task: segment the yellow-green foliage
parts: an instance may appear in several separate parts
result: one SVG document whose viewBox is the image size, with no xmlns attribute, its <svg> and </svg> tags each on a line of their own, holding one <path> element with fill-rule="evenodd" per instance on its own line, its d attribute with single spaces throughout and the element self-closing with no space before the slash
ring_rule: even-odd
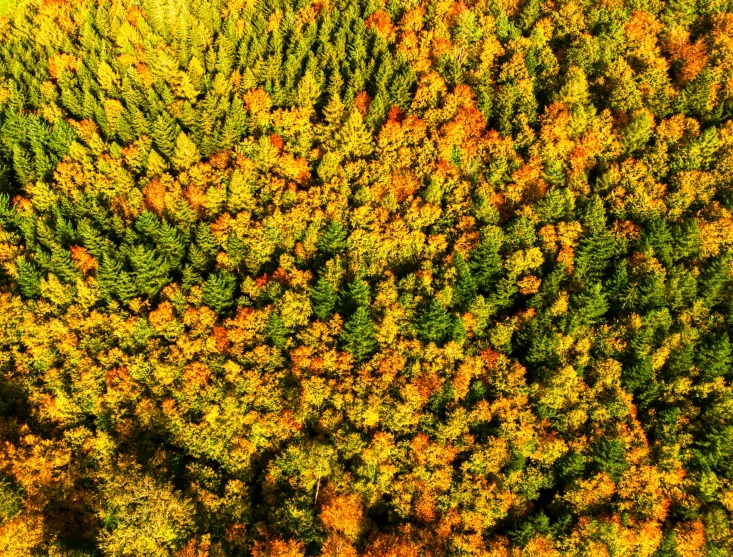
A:
<svg viewBox="0 0 733 557">
<path fill-rule="evenodd" d="M 733 380 L 730 333 L 733 322 L 733 6 L 726 1 L 422 0 L 21 0 L 0 23 L 0 556 L 322 557 L 719 556 L 733 554 Z"/>
</svg>

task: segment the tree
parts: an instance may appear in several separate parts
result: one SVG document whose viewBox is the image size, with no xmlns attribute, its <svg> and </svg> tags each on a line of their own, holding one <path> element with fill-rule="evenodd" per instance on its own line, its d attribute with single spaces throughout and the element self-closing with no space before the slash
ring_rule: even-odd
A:
<svg viewBox="0 0 733 557">
<path fill-rule="evenodd" d="M 152 127 L 152 135 L 156 146 L 164 156 L 170 159 L 174 154 L 178 146 L 178 142 L 181 141 L 181 147 L 188 154 L 189 144 L 182 140 L 177 129 L 176 121 L 166 112 L 162 111 L 154 121 Z"/>
<path fill-rule="evenodd" d="M 160 290 L 170 280 L 168 275 L 169 271 L 163 260 L 152 251 L 142 246 L 137 246 L 130 249 L 128 253 L 128 257 L 133 271 L 133 278 L 138 292 L 148 297 L 154 297 Z"/>
<path fill-rule="evenodd" d="M 340 338 L 345 350 L 351 353 L 357 363 L 362 362 L 370 357 L 374 352 L 378 346 L 375 336 L 374 326 L 369 317 L 368 310 L 364 307 L 360 305 L 346 323 Z"/>
<path fill-rule="evenodd" d="M 340 222 L 331 220 L 325 228 L 323 233 L 319 241 L 318 246 L 321 251 L 328 256 L 335 255 L 344 251 L 347 246 L 348 232 Z"/>
<path fill-rule="evenodd" d="M 453 320 L 443 305 L 434 297 L 427 306 L 421 313 L 416 323 L 416 328 L 421 339 L 427 342 L 433 342 L 440 344 L 446 341 L 451 335 L 453 328 Z"/>
<path fill-rule="evenodd" d="M 219 313 L 222 313 L 231 307 L 234 303 L 234 295 L 236 287 L 236 277 L 227 271 L 224 270 L 210 274 L 203 287 L 202 293 L 204 303 Z"/>
<path fill-rule="evenodd" d="M 39 297 L 41 292 L 40 287 L 40 274 L 35 265 L 24 258 L 19 259 L 17 264 L 18 270 L 18 284 L 22 295 L 27 298 L 35 298 Z"/>
<path fill-rule="evenodd" d="M 499 229 L 488 227 L 484 231 L 479 245 L 471 252 L 470 263 L 469 263 L 478 288 L 485 293 L 490 293 L 493 287 L 501 274 L 502 259 L 498 252 L 502 244 L 501 233 Z"/>
<path fill-rule="evenodd" d="M 356 311 L 360 307 L 364 308 L 368 307 L 370 300 L 370 289 L 368 283 L 357 276 L 348 286 L 348 288 L 342 293 L 342 304 L 346 312 L 349 313 Z"/>
<path fill-rule="evenodd" d="M 185 133 L 181 131 L 176 138 L 174 151 L 173 151 L 171 160 L 174 166 L 178 170 L 185 170 L 189 168 L 199 161 L 201 156 L 196 145 Z"/>
<path fill-rule="evenodd" d="M 337 292 L 325 277 L 320 277 L 316 286 L 311 291 L 311 304 L 314 313 L 320 320 L 325 321 L 329 318 L 335 308 L 338 298 Z"/>
<path fill-rule="evenodd" d="M 363 122 L 362 114 L 356 108 L 352 108 L 338 134 L 338 143 L 340 152 L 347 157 L 363 157 L 372 153 L 374 148 L 372 138 Z"/>
<path fill-rule="evenodd" d="M 464 259 L 460 252 L 456 252 L 454 256 L 454 263 L 457 274 L 457 279 L 454 288 L 454 292 L 457 306 L 466 309 L 476 296 L 478 290 L 478 286 L 471 269 Z"/>
</svg>

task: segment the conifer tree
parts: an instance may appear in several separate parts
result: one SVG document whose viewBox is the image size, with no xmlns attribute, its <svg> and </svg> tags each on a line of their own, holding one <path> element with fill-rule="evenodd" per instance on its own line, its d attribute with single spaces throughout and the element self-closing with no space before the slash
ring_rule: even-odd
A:
<svg viewBox="0 0 733 557">
<path fill-rule="evenodd" d="M 312 289 L 310 294 L 311 304 L 314 313 L 321 321 L 326 321 L 334 311 L 338 298 L 336 291 L 328 280 L 323 277 L 320 277 L 316 286 Z"/>
<path fill-rule="evenodd" d="M 340 338 L 345 350 L 351 354 L 357 363 L 362 362 L 372 355 L 378 346 L 375 336 L 374 326 L 369 317 L 368 310 L 364 307 L 360 305 L 346 323 Z"/>
<path fill-rule="evenodd" d="M 371 135 L 367 130 L 360 112 L 354 108 L 352 108 L 340 130 L 338 136 L 339 151 L 348 157 L 362 157 L 371 154 L 374 148 Z"/>
<path fill-rule="evenodd" d="M 107 254 L 102 254 L 101 261 L 96 273 L 97 282 L 101 297 L 110 302 L 115 296 L 117 290 L 119 278 L 121 270 L 121 264 L 113 257 Z"/>
<path fill-rule="evenodd" d="M 174 156 L 180 136 L 175 121 L 167 112 L 162 111 L 153 122 L 151 132 L 156 146 L 159 151 L 169 159 Z M 181 140 L 181 153 L 188 154 L 190 150 L 187 142 L 184 146 L 185 140 Z"/>
<path fill-rule="evenodd" d="M 236 287 L 236 277 L 227 271 L 223 270 L 210 274 L 203 287 L 203 302 L 219 313 L 222 313 L 234 305 L 234 295 Z"/>
<path fill-rule="evenodd" d="M 287 332 L 281 317 L 275 310 L 269 316 L 265 332 L 267 338 L 274 347 L 281 349 L 285 347 L 287 340 Z"/>
<path fill-rule="evenodd" d="M 477 285 L 480 290 L 484 292 L 489 293 L 501 274 L 501 258 L 499 254 L 499 250 L 501 246 L 501 238 L 500 231 L 489 228 L 484 231 L 481 241 L 477 247 L 472 251 L 470 259 L 470 266 Z"/>
<path fill-rule="evenodd" d="M 24 258 L 20 258 L 17 263 L 18 271 L 18 284 L 22 295 L 27 298 L 35 298 L 39 297 L 41 292 L 40 287 L 40 274 L 35 265 Z"/>
<path fill-rule="evenodd" d="M 177 137 L 175 144 L 175 148 L 171 159 L 174 166 L 177 170 L 186 170 L 200 160 L 201 156 L 195 144 L 184 132 L 180 132 Z"/>
<path fill-rule="evenodd" d="M 417 331 L 421 339 L 426 342 L 433 342 L 437 344 L 441 344 L 447 340 L 451 335 L 453 331 L 453 320 L 443 305 L 434 297 L 421 312 L 416 324 Z"/>
<path fill-rule="evenodd" d="M 128 255 L 133 272 L 134 282 L 138 292 L 146 296 L 151 297 L 155 296 L 165 284 L 169 283 L 168 268 L 160 257 L 157 256 L 153 251 L 142 246 L 137 246 L 129 250 Z"/>
<path fill-rule="evenodd" d="M 346 312 L 349 313 L 356 311 L 357 308 L 362 307 L 368 307 L 370 299 L 370 291 L 368 283 L 357 276 L 348 286 L 342 295 L 342 304 Z"/>
<path fill-rule="evenodd" d="M 325 228 L 318 245 L 320 250 L 328 256 L 335 255 L 344 251 L 347 246 L 348 232 L 340 222 L 336 221 L 331 221 Z"/>
<path fill-rule="evenodd" d="M 457 279 L 453 288 L 456 302 L 459 307 L 466 308 L 473 300 L 477 294 L 478 286 L 469 265 L 464 259 L 461 253 L 457 252 L 454 257 L 454 263 L 457 274 Z"/>
</svg>

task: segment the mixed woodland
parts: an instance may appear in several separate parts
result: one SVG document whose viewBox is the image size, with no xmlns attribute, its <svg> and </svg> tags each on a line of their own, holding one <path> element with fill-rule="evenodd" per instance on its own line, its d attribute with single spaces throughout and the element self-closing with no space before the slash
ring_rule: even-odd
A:
<svg viewBox="0 0 733 557">
<path fill-rule="evenodd" d="M 0 20 L 0 554 L 4 557 L 560 557 L 725 557 L 733 551 L 733 1 L 717 0 L 18 0 Z"/>
</svg>

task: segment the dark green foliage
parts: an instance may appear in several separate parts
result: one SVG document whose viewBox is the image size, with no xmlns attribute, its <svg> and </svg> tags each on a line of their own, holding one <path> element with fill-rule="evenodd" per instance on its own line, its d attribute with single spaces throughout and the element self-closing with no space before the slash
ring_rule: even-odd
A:
<svg viewBox="0 0 733 557">
<path fill-rule="evenodd" d="M 268 320 L 265 332 L 267 338 L 271 344 L 273 346 L 281 349 L 284 348 L 287 340 L 287 333 L 281 317 L 276 311 L 272 311 Z"/>
<path fill-rule="evenodd" d="M 326 321 L 334 311 L 338 298 L 337 292 L 330 283 L 324 277 L 320 277 L 316 285 L 311 291 L 310 297 L 311 301 L 311 305 L 314 313 L 321 321 Z"/>
<path fill-rule="evenodd" d="M 340 338 L 345 350 L 353 356 L 356 362 L 362 362 L 372 355 L 378 346 L 375 336 L 374 326 L 369 317 L 368 310 L 364 307 L 360 305 L 346 323 Z"/>
<path fill-rule="evenodd" d="M 535 554 L 726 555 L 733 552 L 729 506 L 733 478 L 732 231 L 733 105 L 730 83 L 731 2 L 714 0 L 659 2 L 451 2 L 134 0 L 59 2 L 20 0 L 9 19 L 0 18 L 0 547 L 13 555 L 275 557 L 422 555 L 440 557 Z"/>
<path fill-rule="evenodd" d="M 319 249 L 325 254 L 330 256 L 340 253 L 346 249 L 347 245 L 348 232 L 347 231 L 342 224 L 336 221 L 331 221 L 325 228 L 319 242 Z"/>
<path fill-rule="evenodd" d="M 501 231 L 493 227 L 487 227 L 482 235 L 481 243 L 471 252 L 470 265 L 478 288 L 483 292 L 490 293 L 501 274 L 501 266 L 502 260 L 499 254 L 499 250 L 502 244 L 502 236 Z"/>
<path fill-rule="evenodd" d="M 467 308 L 477 294 L 478 286 L 471 269 L 469 265 L 464 259 L 459 251 L 454 257 L 454 263 L 457 273 L 457 277 L 454 288 L 454 293 L 457 307 Z"/>
<path fill-rule="evenodd" d="M 453 330 L 454 323 L 452 318 L 443 305 L 436 299 L 432 299 L 428 305 L 420 313 L 415 326 L 420 338 L 426 342 L 433 342 L 440 344 L 444 342 L 450 337 Z"/>
</svg>

